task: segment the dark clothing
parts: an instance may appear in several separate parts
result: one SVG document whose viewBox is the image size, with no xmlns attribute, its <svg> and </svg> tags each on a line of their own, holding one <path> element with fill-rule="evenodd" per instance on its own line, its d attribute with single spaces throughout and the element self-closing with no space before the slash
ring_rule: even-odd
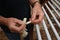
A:
<svg viewBox="0 0 60 40">
<path fill-rule="evenodd" d="M 19 19 L 23 19 L 25 17 L 30 17 L 29 13 L 30 15 L 30 9 L 29 5 L 28 0 L 0 0 L 0 15 L 4 16 L 5 17 L 14 17 Z"/>
<path fill-rule="evenodd" d="M 30 7 L 28 2 L 30 1 L 27 0 L 0 0 L 0 16 L 7 17 L 5 18 L 13 17 L 21 20 L 26 17 L 26 18 L 30 18 Z M 9 40 L 21 40 L 19 38 L 19 34 L 17 33 L 11 33 L 9 29 L 6 27 L 1 25 L 2 30 L 3 29 L 7 36 L 8 36 Z M 28 27 L 28 31 L 30 28 L 31 27 Z M 29 40 L 28 38 L 27 40 Z"/>
<path fill-rule="evenodd" d="M 20 40 L 20 34 L 19 33 L 11 33 L 11 32 L 9 32 L 7 29 L 4 28 L 5 26 L 4 26 L 3 29 L 7 37 L 8 37 L 9 40 Z M 31 29 L 33 29 L 33 25 L 32 24 L 27 25 L 27 32 L 28 32 L 28 36 L 26 38 L 24 38 L 24 40 L 30 40 L 30 31 L 31 31 Z M 8 31 L 8 32 L 7 31 Z"/>
</svg>

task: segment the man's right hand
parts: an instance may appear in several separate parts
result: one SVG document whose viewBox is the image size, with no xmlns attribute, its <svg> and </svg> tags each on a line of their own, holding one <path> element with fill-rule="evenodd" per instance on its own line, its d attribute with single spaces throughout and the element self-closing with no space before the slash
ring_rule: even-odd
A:
<svg viewBox="0 0 60 40">
<path fill-rule="evenodd" d="M 6 26 L 9 26 L 7 27 L 11 30 L 9 31 L 21 33 L 25 28 L 26 26 L 26 24 L 22 21 L 15 18 L 6 18 L 5 23 Z M 15 25 L 17 24 L 21 24 L 19 26 Z"/>
</svg>

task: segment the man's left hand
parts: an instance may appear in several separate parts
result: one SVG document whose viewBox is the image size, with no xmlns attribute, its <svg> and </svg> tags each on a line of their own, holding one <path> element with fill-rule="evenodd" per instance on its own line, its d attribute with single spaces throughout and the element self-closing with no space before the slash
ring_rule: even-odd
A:
<svg viewBox="0 0 60 40">
<path fill-rule="evenodd" d="M 44 14 L 39 3 L 36 3 L 32 9 L 31 18 L 32 23 L 35 24 L 41 23 L 43 19 L 44 15 Z"/>
</svg>

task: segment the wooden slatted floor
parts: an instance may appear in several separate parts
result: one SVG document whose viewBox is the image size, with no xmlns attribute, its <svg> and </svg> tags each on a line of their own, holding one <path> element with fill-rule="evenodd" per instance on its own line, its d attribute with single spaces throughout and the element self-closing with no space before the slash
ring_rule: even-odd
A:
<svg viewBox="0 0 60 40">
<path fill-rule="evenodd" d="M 60 29 L 57 24 L 56 22 L 49 11 L 48 10 L 45 5 L 43 5 L 49 17 L 52 21 L 53 24 L 57 31 L 60 37 Z M 51 26 L 48 20 L 47 19 L 45 14 L 44 20 L 47 26 L 49 32 L 52 39 L 53 40 L 57 40 L 57 39 L 52 29 L 51 30 Z M 40 29 L 42 40 L 48 40 L 46 33 L 42 24 L 39 24 L 40 28 Z M 0 40 L 8 40 L 6 36 L 3 31 L 0 30 Z M 49 6 L 51 10 L 59 22 L 60 24 L 60 18 L 57 14 L 51 7 L 52 6 Z M 38 40 L 37 37 L 36 30 L 34 26 L 34 32 L 33 30 L 34 35 L 33 33 L 33 38 L 34 40 Z M 58 12 L 60 15 L 60 10 L 54 6 L 55 8 Z M 53 2 L 58 3 L 56 1 Z M 59 6 L 60 8 L 60 5 L 58 5 Z M 59 0 L 59 2 L 60 2 L 60 1 Z M 52 2 L 52 4 L 53 4 L 53 3 Z"/>
<path fill-rule="evenodd" d="M 45 11 L 43 10 L 45 14 L 44 20 L 47 26 L 46 27 L 48 28 L 49 33 L 51 37 L 51 40 L 58 40 L 57 37 L 55 36 L 55 33 L 53 31 L 51 27 L 51 26 L 48 20 L 47 20 L 48 17 L 46 17 L 46 13 L 49 17 L 51 21 L 53 23 L 53 26 L 58 34 L 59 37 L 60 37 L 60 28 L 59 27 L 60 27 L 60 16 L 59 15 L 60 15 L 60 9 L 57 9 L 60 8 L 60 4 L 59 5 L 57 4 L 56 0 L 51 0 L 56 3 L 54 4 L 50 1 L 44 4 L 44 5 L 42 9 L 44 8 L 45 9 Z M 48 40 L 48 38 L 47 38 L 47 34 L 46 34 L 45 30 L 42 24 L 40 24 L 40 33 L 41 33 L 42 40 Z M 37 40 L 37 35 L 36 34 L 34 34 L 34 40 Z M 55 7 L 53 8 L 51 7 L 51 5 L 49 5 L 49 2 L 52 3 L 53 7 Z M 55 18 L 58 20 L 58 23 L 56 22 Z M 55 18 L 52 16 L 52 14 L 55 16 Z M 57 4 L 57 7 L 56 7 L 56 4 Z M 51 9 L 48 9 L 48 7 Z M 33 32 L 36 33 L 36 31 Z M 59 13 L 57 14 L 57 12 Z M 47 6 L 49 6 L 47 7 Z M 56 8 L 54 9 L 54 8 Z M 50 10 L 52 10 L 50 11 Z M 56 11 L 58 11 L 56 12 Z M 58 25 L 59 24 L 59 26 Z M 46 12 L 45 11 L 46 11 Z M 35 37 L 36 36 L 36 37 Z M 49 37 L 49 36 L 48 36 Z M 50 39 L 49 40 L 50 40 Z M 60 39 L 59 39 L 60 40 Z"/>
</svg>

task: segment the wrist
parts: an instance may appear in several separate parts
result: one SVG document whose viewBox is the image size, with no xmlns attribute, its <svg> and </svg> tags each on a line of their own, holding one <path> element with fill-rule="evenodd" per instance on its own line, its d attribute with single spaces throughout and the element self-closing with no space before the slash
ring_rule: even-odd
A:
<svg viewBox="0 0 60 40">
<path fill-rule="evenodd" d="M 39 5 L 40 5 L 40 2 L 39 1 L 35 1 L 32 5 L 32 7 Z"/>
<path fill-rule="evenodd" d="M 1 20 L 0 18 L 0 24 L 5 25 L 6 25 L 7 21 L 7 18 L 1 17 L 0 16 Z"/>
</svg>

